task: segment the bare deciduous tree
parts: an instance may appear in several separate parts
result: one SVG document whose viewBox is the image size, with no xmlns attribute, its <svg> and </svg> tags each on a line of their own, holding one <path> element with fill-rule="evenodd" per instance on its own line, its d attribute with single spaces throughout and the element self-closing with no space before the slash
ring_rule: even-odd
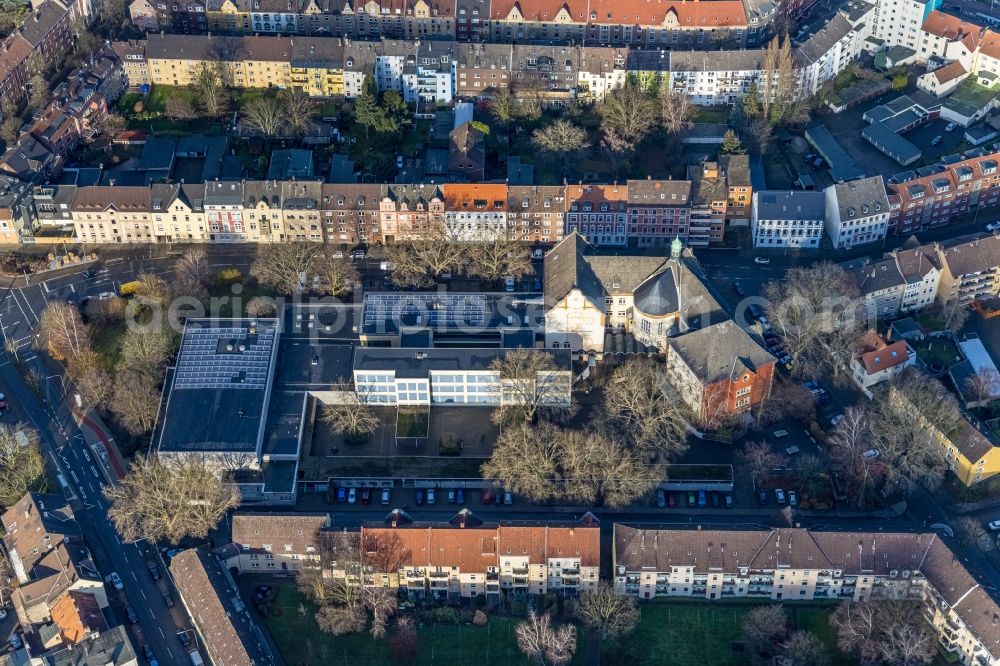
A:
<svg viewBox="0 0 1000 666">
<path fill-rule="evenodd" d="M 354 633 L 359 633 L 364 630 L 367 623 L 367 618 L 363 609 L 356 605 L 346 606 L 339 606 L 325 605 L 315 612 L 315 620 L 321 631 L 337 636 Z"/>
<path fill-rule="evenodd" d="M 504 429 L 494 448 L 492 457 L 481 467 L 484 478 L 500 480 L 511 491 L 535 501 L 560 500 L 583 504 L 616 507 L 624 506 L 646 493 L 663 477 L 663 470 L 657 466 L 646 464 L 636 452 L 601 433 L 562 429 L 548 423 L 532 426 L 526 422 Z"/>
<path fill-rule="evenodd" d="M 672 90 L 670 86 L 663 86 L 659 93 L 660 112 L 664 129 L 670 134 L 678 134 L 690 128 L 693 124 L 690 119 L 694 109 L 686 92 Z"/>
<path fill-rule="evenodd" d="M 60 301 L 52 301 L 46 307 L 39 320 L 39 330 L 42 342 L 47 344 L 49 350 L 60 360 L 65 360 L 71 358 L 82 351 L 89 348 L 88 329 L 83 323 L 78 309 L 73 305 Z"/>
<path fill-rule="evenodd" d="M 599 109 L 602 119 L 602 127 L 627 141 L 632 146 L 638 145 L 652 129 L 658 119 L 658 111 L 656 103 L 635 78 L 628 78 L 623 85 L 614 89 L 607 94 Z"/>
<path fill-rule="evenodd" d="M 167 100 L 164 107 L 164 115 L 169 118 L 175 120 L 190 120 L 196 117 L 196 113 L 191 103 L 184 97 L 174 95 Z"/>
<path fill-rule="evenodd" d="M 793 360 L 794 373 L 799 376 L 816 376 L 823 370 L 837 373 L 840 366 L 835 360 L 852 349 L 862 330 L 857 286 L 838 265 L 828 262 L 821 262 L 806 268 L 797 267 L 788 270 L 783 280 L 770 282 L 765 286 L 766 310 L 771 325 L 784 342 Z"/>
<path fill-rule="evenodd" d="M 993 368 L 982 368 L 967 378 L 965 383 L 964 390 L 967 396 L 974 402 L 983 402 L 995 399 L 1000 393 L 1000 372 Z"/>
<path fill-rule="evenodd" d="M 868 495 L 875 484 L 884 477 L 883 462 L 867 453 L 873 449 L 874 440 L 866 410 L 859 406 L 849 406 L 843 413 L 844 417 L 828 436 L 828 451 L 830 458 L 842 471 L 849 494 L 854 495 L 853 505 L 859 509 L 864 508 Z"/>
<path fill-rule="evenodd" d="M 276 314 L 277 308 L 277 302 L 273 298 L 262 296 L 256 296 L 249 300 L 245 307 L 246 315 L 253 317 L 272 317 Z"/>
<path fill-rule="evenodd" d="M 203 248 L 192 248 L 185 251 L 178 259 L 175 264 L 175 293 L 194 296 L 199 298 L 207 295 L 206 286 L 210 278 L 210 270 L 208 265 L 207 254 Z"/>
<path fill-rule="evenodd" d="M 332 253 L 327 257 L 321 244 L 305 243 L 289 243 L 287 244 L 265 244 L 258 247 L 257 256 L 250 269 L 250 273 L 261 283 L 285 294 L 298 293 L 305 289 L 311 289 L 321 293 L 334 295 L 343 293 L 345 286 L 357 280 L 357 272 L 347 258 L 333 258 Z"/>
<path fill-rule="evenodd" d="M 571 379 L 558 369 L 552 355 L 538 350 L 522 348 L 514 348 L 491 361 L 489 368 L 496 378 L 496 382 L 490 386 L 490 392 L 499 399 L 499 405 L 494 409 L 493 418 L 496 423 L 526 422 L 531 424 L 539 415 L 552 419 L 562 418 L 572 410 L 567 382 Z"/>
<path fill-rule="evenodd" d="M 614 370 L 605 388 L 605 411 L 600 418 L 641 452 L 651 458 L 666 461 L 683 453 L 687 448 L 687 427 L 690 415 L 682 400 L 671 394 L 663 372 L 655 363 L 642 359 L 635 359 L 627 362 Z"/>
<path fill-rule="evenodd" d="M 322 420 L 330 426 L 334 431 L 343 433 L 345 437 L 365 440 L 378 429 L 381 422 L 369 403 L 368 395 L 364 392 L 363 387 L 358 387 L 362 391 L 344 391 L 336 393 L 340 401 L 324 404 L 322 408 Z"/>
<path fill-rule="evenodd" d="M 579 156 L 588 147 L 588 136 L 584 129 L 567 120 L 559 119 L 533 132 L 531 140 L 533 145 L 545 159 L 556 165 L 561 165 L 563 174 L 567 173 Z"/>
<path fill-rule="evenodd" d="M 298 88 L 283 91 L 279 98 L 282 115 L 296 135 L 301 137 L 309 127 L 314 113 L 314 103 L 307 93 Z"/>
<path fill-rule="evenodd" d="M 531 273 L 532 269 L 529 248 L 525 243 L 511 238 L 504 234 L 494 238 L 474 243 L 467 253 L 466 271 L 471 275 L 490 281 L 497 281 L 507 277 L 520 278 Z"/>
<path fill-rule="evenodd" d="M 412 242 L 400 242 L 385 246 L 386 259 L 392 265 L 391 280 L 401 286 L 432 286 L 440 275 L 460 268 L 467 259 L 466 254 L 467 248 L 443 230 L 432 230 L 427 235 L 426 239 Z"/>
<path fill-rule="evenodd" d="M 615 640 L 632 632 L 639 622 L 639 610 L 636 598 L 616 593 L 612 585 L 602 581 L 595 592 L 584 592 L 579 599 L 576 612 L 581 621 L 602 640 Z"/>
<path fill-rule="evenodd" d="M 0 424 L 0 506 L 10 507 L 30 490 L 39 490 L 44 478 L 44 464 L 39 445 L 38 432 L 23 423 Z"/>
<path fill-rule="evenodd" d="M 412 621 L 409 617 L 402 617 L 397 620 L 396 628 L 389 641 L 390 654 L 395 662 L 407 664 L 415 661 L 419 648 L 419 639 Z"/>
<path fill-rule="evenodd" d="M 156 382 L 148 373 L 126 369 L 118 373 L 108 407 L 122 425 L 130 434 L 138 436 L 149 432 L 153 428 L 158 412 L 160 397 L 156 387 Z"/>
<path fill-rule="evenodd" d="M 779 647 L 780 658 L 784 660 L 783 662 L 792 666 L 827 666 L 830 662 L 829 656 L 823 645 L 814 633 L 799 630 L 793 633 L 784 640 Z"/>
<path fill-rule="evenodd" d="M 995 545 L 990 535 L 986 530 L 980 521 L 970 516 L 962 516 L 956 520 L 957 531 L 960 543 L 964 548 L 974 548 L 982 552 L 987 552 L 993 549 Z"/>
<path fill-rule="evenodd" d="M 19 584 L 12 565 L 8 556 L 4 549 L 0 549 L 0 606 L 6 606 L 12 592 Z"/>
<path fill-rule="evenodd" d="M 743 636 L 754 655 L 768 659 L 773 656 L 775 645 L 787 635 L 787 617 L 782 605 L 778 604 L 756 606 L 746 613 L 743 619 L 742 626 Z"/>
<path fill-rule="evenodd" d="M 275 96 L 261 96 L 250 101 L 241 108 L 243 124 L 259 132 L 266 138 L 273 138 L 277 135 L 283 124 L 283 116 L 281 102 Z"/>
<path fill-rule="evenodd" d="M 153 459 L 134 462 L 127 477 L 117 485 L 105 486 L 104 495 L 111 505 L 107 513 L 123 538 L 130 543 L 141 538 L 152 542 L 164 540 L 174 545 L 187 537 L 204 538 L 228 512 L 239 505 L 239 493 L 235 488 L 222 482 L 204 460 L 192 458 L 182 461 Z"/>
<path fill-rule="evenodd" d="M 553 627 L 548 614 L 538 615 L 532 610 L 525 621 L 519 624 L 516 629 L 516 634 L 519 648 L 530 659 L 541 666 L 561 666 L 568 663 L 572 660 L 576 647 L 576 631 L 572 625 L 564 625 L 558 628 Z"/>
<path fill-rule="evenodd" d="M 801 421 L 807 423 L 816 419 L 816 398 L 811 392 L 800 384 L 782 377 L 775 377 L 770 394 L 761 404 L 758 409 L 757 417 L 760 424 L 767 425 L 787 420 Z"/>
<path fill-rule="evenodd" d="M 931 663 L 937 654 L 936 642 L 929 624 L 924 619 L 920 603 L 915 601 L 886 599 L 866 602 L 844 601 L 830 619 L 830 623 L 837 630 L 838 646 L 841 651 L 856 658 L 861 665 L 868 666 L 884 663 L 905 666 L 914 666 Z"/>
<path fill-rule="evenodd" d="M 144 331 L 130 327 L 126 332 L 122 340 L 120 358 L 120 363 L 122 368 L 136 371 L 149 376 L 154 380 L 159 377 L 172 351 L 172 343 L 169 332 L 163 331 Z"/>
<path fill-rule="evenodd" d="M 113 383 L 112 377 L 105 367 L 99 355 L 91 349 L 85 349 L 69 359 L 68 372 L 75 384 L 85 405 L 94 407 L 103 405 L 111 394 Z"/>
<path fill-rule="evenodd" d="M 209 116 L 218 116 L 227 110 L 229 103 L 229 96 L 226 87 L 230 71 L 229 64 L 220 61 L 212 62 L 203 61 L 196 65 L 193 74 L 194 86 L 198 95 L 197 99 Z"/>
<path fill-rule="evenodd" d="M 739 467 L 755 477 L 765 475 L 775 469 L 782 468 L 787 465 L 787 456 L 772 449 L 766 441 L 750 441 L 737 453 L 736 460 Z"/>
</svg>

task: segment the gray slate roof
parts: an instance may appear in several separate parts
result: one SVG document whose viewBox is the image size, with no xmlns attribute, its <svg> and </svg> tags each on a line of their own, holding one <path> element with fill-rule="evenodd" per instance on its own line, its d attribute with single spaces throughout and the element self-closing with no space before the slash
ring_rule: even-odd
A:
<svg viewBox="0 0 1000 666">
<path fill-rule="evenodd" d="M 834 185 L 841 220 L 845 221 L 880 214 L 888 214 L 889 206 L 884 184 L 881 174 L 860 180 L 841 183 Z"/>
<path fill-rule="evenodd" d="M 793 190 L 771 190 L 754 193 L 758 219 L 767 220 L 823 220 L 825 216 L 825 196 L 822 192 Z"/>
<path fill-rule="evenodd" d="M 670 340 L 671 353 L 676 353 L 704 385 L 710 384 L 737 376 L 746 368 L 756 373 L 763 365 L 775 362 L 775 357 L 766 350 L 743 329 L 730 319 L 698 330 L 688 332 Z"/>
</svg>

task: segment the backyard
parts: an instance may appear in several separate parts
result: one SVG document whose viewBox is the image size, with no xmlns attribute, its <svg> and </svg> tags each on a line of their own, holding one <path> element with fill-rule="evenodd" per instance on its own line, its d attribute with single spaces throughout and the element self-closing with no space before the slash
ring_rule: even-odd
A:
<svg viewBox="0 0 1000 666">
<path fill-rule="evenodd" d="M 600 647 L 605 663 L 658 664 L 686 666 L 693 664 L 734 665 L 747 663 L 747 655 L 742 652 L 741 625 L 743 617 L 755 604 L 750 602 L 656 602 L 642 604 L 640 626 L 619 645 L 607 644 Z M 321 663 L 382 664 L 391 662 L 386 642 L 373 640 L 365 633 L 336 637 L 319 631 L 313 618 L 313 606 L 293 586 L 280 587 L 272 609 L 263 619 L 285 661 L 291 666 Z M 515 628 L 520 619 L 490 615 L 488 623 L 481 627 L 468 624 L 446 625 L 425 623 L 418 625 L 419 653 L 415 663 L 442 665 L 476 663 L 486 665 L 528 664 L 516 645 Z M 836 648 L 836 635 L 828 620 L 833 605 L 811 604 L 785 604 L 792 629 L 813 631 L 830 652 L 833 666 L 850 663 Z M 585 664 L 587 643 L 581 631 L 578 635 L 578 650 L 573 664 Z"/>
</svg>

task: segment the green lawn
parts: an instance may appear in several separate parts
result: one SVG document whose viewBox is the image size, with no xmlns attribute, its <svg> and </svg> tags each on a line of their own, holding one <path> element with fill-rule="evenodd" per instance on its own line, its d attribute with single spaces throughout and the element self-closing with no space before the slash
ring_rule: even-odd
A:
<svg viewBox="0 0 1000 666">
<path fill-rule="evenodd" d="M 696 123 L 714 123 L 718 124 L 727 123 L 730 116 L 730 110 L 729 106 L 713 107 L 696 106 L 690 120 Z"/>
<path fill-rule="evenodd" d="M 625 640 L 621 647 L 604 647 L 605 660 L 614 657 L 618 663 L 628 663 L 636 666 L 649 664 L 685 666 L 693 664 L 710 664 L 714 666 L 747 664 L 750 656 L 743 652 L 734 652 L 733 646 L 740 643 L 742 617 L 757 603 L 737 601 L 730 603 L 721 602 L 684 603 L 673 601 L 657 601 L 641 604 L 642 615 L 639 628 Z M 832 664 L 850 664 L 848 660 L 836 650 L 836 638 L 828 623 L 828 617 L 835 607 L 831 605 L 784 605 L 793 628 L 813 631 L 823 641 L 833 658 Z"/>
<path fill-rule="evenodd" d="M 318 664 L 330 665 L 361 666 L 392 663 L 386 642 L 372 640 L 367 633 L 336 637 L 320 632 L 314 620 L 310 603 L 294 587 L 282 587 L 274 604 L 280 614 L 273 613 L 264 619 L 287 666 L 312 666 Z M 514 633 L 517 622 L 512 618 L 491 617 L 485 626 L 463 625 L 424 625 L 419 628 L 419 652 L 415 663 L 439 666 L 496 665 L 529 664 L 517 647 Z M 306 614 L 300 613 L 300 604 L 307 609 Z M 575 662 L 584 663 L 579 657 Z"/>
<path fill-rule="evenodd" d="M 950 340 L 946 338 L 929 338 L 924 341 L 912 343 L 919 359 L 929 366 L 935 362 L 940 362 L 945 369 L 951 366 L 959 355 L 956 345 Z"/>
</svg>

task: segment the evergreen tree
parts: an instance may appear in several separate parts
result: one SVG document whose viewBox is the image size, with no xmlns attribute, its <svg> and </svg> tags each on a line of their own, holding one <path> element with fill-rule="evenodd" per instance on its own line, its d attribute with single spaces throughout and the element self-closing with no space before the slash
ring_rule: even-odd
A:
<svg viewBox="0 0 1000 666">
<path fill-rule="evenodd" d="M 741 141 L 735 132 L 730 127 L 724 134 L 722 146 L 722 152 L 725 154 L 736 154 L 742 152 L 742 146 Z"/>
</svg>

